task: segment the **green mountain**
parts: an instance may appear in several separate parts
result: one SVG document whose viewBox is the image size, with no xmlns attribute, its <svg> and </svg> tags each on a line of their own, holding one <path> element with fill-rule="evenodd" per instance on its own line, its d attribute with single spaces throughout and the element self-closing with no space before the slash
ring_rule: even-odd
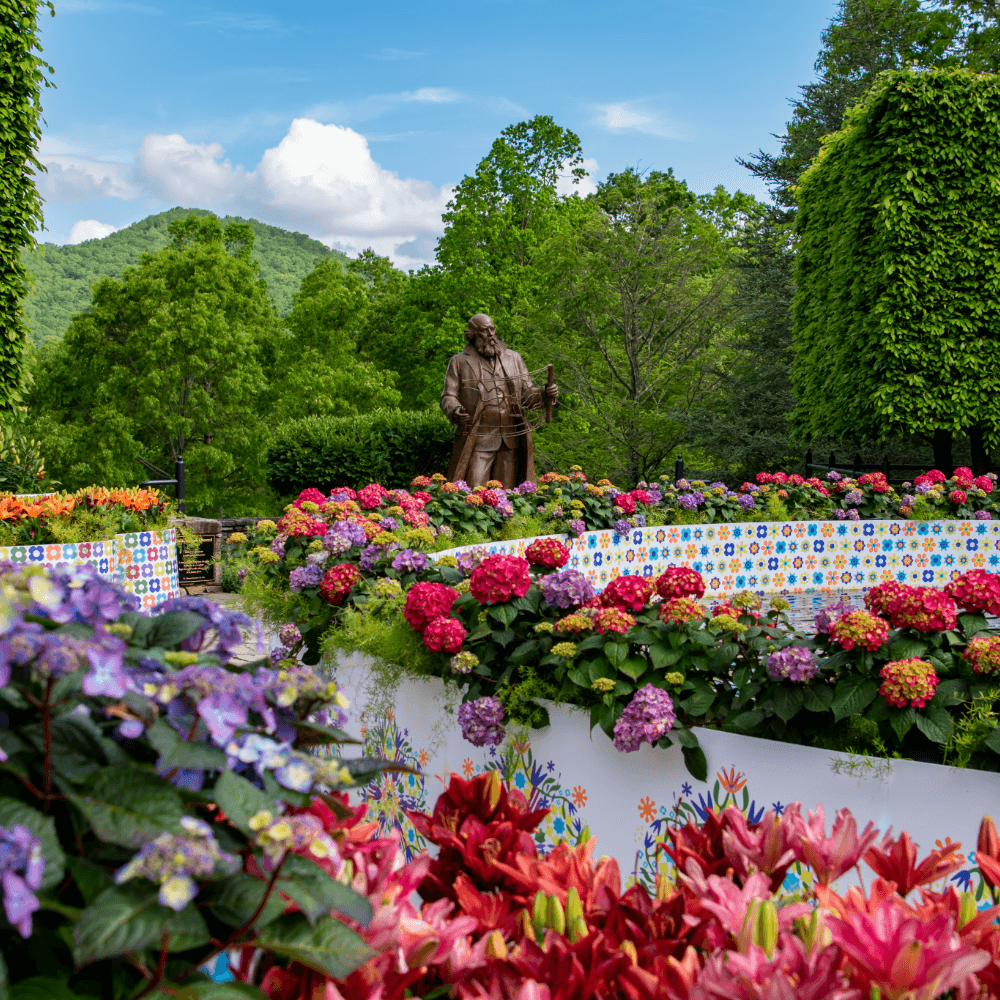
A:
<svg viewBox="0 0 1000 1000">
<path fill-rule="evenodd" d="M 65 246 L 46 243 L 36 252 L 24 255 L 26 266 L 35 278 L 36 289 L 24 303 L 33 342 L 37 345 L 49 339 L 61 337 L 69 325 L 72 316 L 87 309 L 91 302 L 90 287 L 97 279 L 104 276 L 120 278 L 125 267 L 138 264 L 143 253 L 156 251 L 169 243 L 168 224 L 175 219 L 189 214 L 208 215 L 206 210 L 176 208 L 149 217 L 103 238 Z M 303 234 L 236 217 L 226 217 L 238 221 L 248 221 L 254 232 L 256 243 L 254 257 L 258 260 L 275 306 L 282 315 L 288 312 L 301 280 L 321 259 L 331 256 L 348 258 Z"/>
</svg>

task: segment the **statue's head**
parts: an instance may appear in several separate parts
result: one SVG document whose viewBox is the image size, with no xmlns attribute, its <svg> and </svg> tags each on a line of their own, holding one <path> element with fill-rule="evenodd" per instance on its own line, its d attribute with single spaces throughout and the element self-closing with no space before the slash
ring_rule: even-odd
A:
<svg viewBox="0 0 1000 1000">
<path fill-rule="evenodd" d="M 497 338 L 496 329 L 492 319 L 487 314 L 476 314 L 470 319 L 465 332 L 466 339 L 473 344 L 480 355 L 493 358 L 499 354 L 502 346 Z"/>
</svg>

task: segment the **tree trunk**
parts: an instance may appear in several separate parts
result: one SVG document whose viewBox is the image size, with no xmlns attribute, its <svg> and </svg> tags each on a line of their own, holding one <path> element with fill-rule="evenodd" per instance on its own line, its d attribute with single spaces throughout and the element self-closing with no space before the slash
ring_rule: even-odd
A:
<svg viewBox="0 0 1000 1000">
<path fill-rule="evenodd" d="M 934 430 L 933 444 L 934 466 L 946 475 L 950 476 L 953 469 L 952 458 L 953 436 L 952 431 L 940 430 Z"/>
<path fill-rule="evenodd" d="M 988 470 L 990 463 L 990 456 L 984 442 L 984 429 L 980 426 L 970 428 L 969 434 L 971 449 L 971 461 L 973 472 L 978 476 L 982 475 Z"/>
</svg>

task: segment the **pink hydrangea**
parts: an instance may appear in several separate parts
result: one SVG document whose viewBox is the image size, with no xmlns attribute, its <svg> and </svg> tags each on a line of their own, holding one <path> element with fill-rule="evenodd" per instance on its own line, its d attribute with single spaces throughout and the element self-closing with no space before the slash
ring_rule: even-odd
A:
<svg viewBox="0 0 1000 1000">
<path fill-rule="evenodd" d="M 889 626 L 885 620 L 867 611 L 857 610 L 843 616 L 831 626 L 829 633 L 830 639 L 849 651 L 857 646 L 873 652 L 879 649 L 887 641 Z"/>
<path fill-rule="evenodd" d="M 651 497 L 647 490 L 640 489 L 634 489 L 629 494 L 636 503 L 641 503 L 647 505 L 651 504 Z"/>
<path fill-rule="evenodd" d="M 423 644 L 432 651 L 436 652 L 459 653 L 466 635 L 466 629 L 460 621 L 454 618 L 441 616 L 436 618 L 429 622 L 423 632 Z"/>
<path fill-rule="evenodd" d="M 513 597 L 523 597 L 530 587 L 529 564 L 526 559 L 503 555 L 494 555 L 486 558 L 474 569 L 470 577 L 470 591 L 481 604 L 505 603 Z"/>
<path fill-rule="evenodd" d="M 947 584 L 943 590 L 963 609 L 970 612 L 985 612 L 994 616 L 1000 616 L 1000 577 L 984 569 L 977 568 L 968 571 Z"/>
<path fill-rule="evenodd" d="M 939 682 L 936 672 L 930 663 L 916 658 L 888 662 L 879 673 L 883 681 L 879 691 L 888 703 L 898 708 L 910 707 L 924 707 L 927 701 L 933 698 Z"/>
<path fill-rule="evenodd" d="M 357 492 L 356 501 L 363 510 L 371 510 L 379 507 L 383 505 L 385 497 L 388 495 L 388 491 L 380 485 L 372 483 Z"/>
<path fill-rule="evenodd" d="M 932 483 L 944 483 L 948 478 L 940 470 L 932 469 L 926 473 L 926 481 Z"/>
<path fill-rule="evenodd" d="M 665 623 L 682 624 L 704 618 L 706 614 L 704 607 L 694 600 L 688 597 L 679 597 L 663 601 L 660 606 L 658 614 L 660 619 Z"/>
<path fill-rule="evenodd" d="M 994 484 L 992 480 L 987 476 L 979 476 L 974 479 L 973 485 L 988 494 L 992 493 Z"/>
<path fill-rule="evenodd" d="M 404 511 L 403 518 L 404 522 L 412 527 L 426 527 L 429 523 L 429 515 L 420 510 L 413 509 Z"/>
<path fill-rule="evenodd" d="M 621 509 L 624 513 L 630 515 L 635 512 L 635 500 L 630 494 L 622 493 L 615 497 L 612 502 L 614 507 Z"/>
<path fill-rule="evenodd" d="M 992 675 L 1000 674 L 1000 636 L 996 635 L 986 636 L 976 636 L 971 639 L 963 653 L 963 658 L 972 665 L 974 671 L 979 674 Z"/>
<path fill-rule="evenodd" d="M 755 477 L 756 483 L 761 485 L 773 483 L 777 481 L 773 474 L 765 472 L 758 472 Z"/>
<path fill-rule="evenodd" d="M 325 503 L 328 498 L 322 492 L 315 488 L 310 487 L 302 491 L 292 505 L 301 510 L 301 505 L 305 502 L 310 502 L 319 506 Z"/>
<path fill-rule="evenodd" d="M 957 610 L 954 600 L 946 593 L 931 587 L 907 587 L 890 601 L 888 608 L 889 619 L 894 628 L 911 628 L 923 632 L 943 631 L 955 628 L 957 624 Z"/>
<path fill-rule="evenodd" d="M 324 575 L 320 588 L 321 595 L 330 603 L 336 605 L 341 604 L 354 585 L 362 579 L 362 575 L 358 567 L 352 563 L 343 563 L 328 569 Z"/>
<path fill-rule="evenodd" d="M 806 482 L 803 477 L 797 474 L 793 474 L 788 477 L 788 485 L 798 486 L 802 486 Z"/>
<path fill-rule="evenodd" d="M 888 580 L 869 589 L 864 596 L 865 607 L 873 613 L 887 618 L 889 605 L 895 598 L 909 589 L 906 585 L 894 580 Z"/>
<path fill-rule="evenodd" d="M 949 492 L 948 497 L 954 504 L 959 505 L 966 503 L 967 499 L 967 493 L 963 490 L 959 489 L 955 489 Z"/>
<path fill-rule="evenodd" d="M 546 568 L 559 568 L 565 565 L 569 559 L 569 549 L 556 538 L 538 538 L 527 547 L 524 554 L 531 565 Z"/>
<path fill-rule="evenodd" d="M 630 575 L 626 576 L 620 575 L 609 582 L 601 593 L 599 601 L 602 607 L 613 607 L 625 610 L 640 611 L 648 603 L 653 591 L 653 586 L 651 581 L 643 577 Z"/>
<path fill-rule="evenodd" d="M 420 582 L 413 585 L 407 593 L 403 613 L 406 621 L 415 631 L 422 632 L 432 620 L 448 614 L 459 595 L 457 590 L 439 583 Z"/>
<path fill-rule="evenodd" d="M 660 597 L 666 600 L 676 597 L 688 596 L 700 599 L 705 594 L 705 583 L 700 573 L 687 567 L 677 566 L 669 566 L 654 582 L 655 588 Z"/>
<path fill-rule="evenodd" d="M 593 627 L 599 633 L 614 632 L 620 634 L 624 634 L 637 623 L 634 617 L 618 607 L 602 607 L 594 614 Z"/>
</svg>

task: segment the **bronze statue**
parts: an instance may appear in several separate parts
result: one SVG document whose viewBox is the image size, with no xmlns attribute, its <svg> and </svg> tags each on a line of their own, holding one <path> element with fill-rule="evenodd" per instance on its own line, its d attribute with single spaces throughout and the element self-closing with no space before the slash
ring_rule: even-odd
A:
<svg viewBox="0 0 1000 1000">
<path fill-rule="evenodd" d="M 524 411 L 547 408 L 551 415 L 551 404 L 558 398 L 558 387 L 552 383 L 549 365 L 549 385 L 536 388 L 520 355 L 498 340 L 493 320 L 483 313 L 471 317 L 465 332 L 467 343 L 463 351 L 450 359 L 440 403 L 443 411 L 456 426 L 456 437 L 447 477 L 451 481 L 464 480 L 471 486 L 483 485 L 491 479 L 501 481 L 506 489 L 535 478 L 532 435 Z"/>
</svg>

